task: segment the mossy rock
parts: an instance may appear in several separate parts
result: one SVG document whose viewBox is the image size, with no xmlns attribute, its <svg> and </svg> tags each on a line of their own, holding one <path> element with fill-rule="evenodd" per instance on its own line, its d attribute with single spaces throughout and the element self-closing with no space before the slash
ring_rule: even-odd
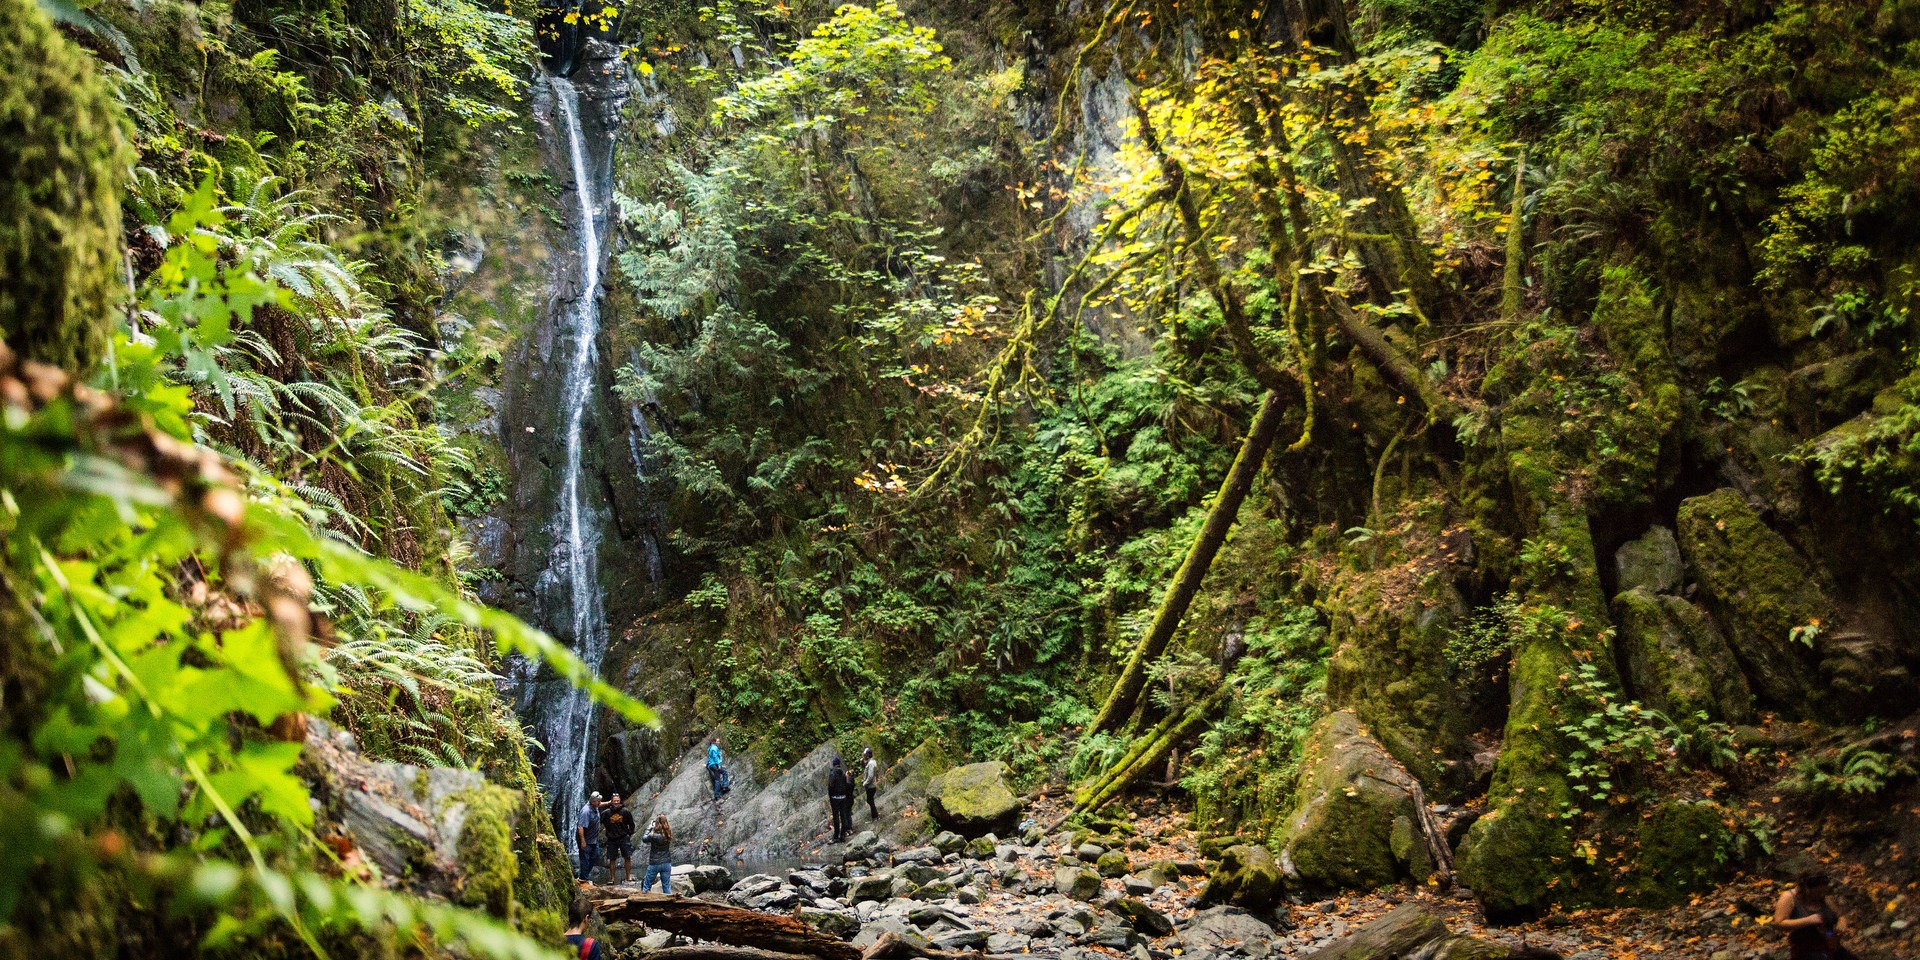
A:
<svg viewBox="0 0 1920 960">
<path fill-rule="evenodd" d="M 1729 812 L 1712 802 L 1676 800 L 1658 804 L 1644 815 L 1637 832 L 1639 851 L 1636 870 L 1644 880 L 1645 895 L 1641 899 L 1654 905 L 1682 903 L 1687 894 L 1712 887 L 1724 875 L 1726 856 L 1733 839 L 1725 823 Z"/>
<path fill-rule="evenodd" d="M 1230 846 L 1222 852 L 1220 861 L 1209 873 L 1207 884 L 1196 902 L 1199 907 L 1229 904 L 1256 912 L 1270 909 L 1278 903 L 1283 893 L 1282 873 L 1270 852 L 1265 847 L 1249 844 Z"/>
<path fill-rule="evenodd" d="M 1007 834 L 1018 827 L 1023 805 L 1006 783 L 1004 764 L 995 761 L 957 767 L 933 778 L 928 787 L 928 809 L 933 818 L 945 828 L 965 837 L 977 837 L 990 833 Z"/>
<path fill-rule="evenodd" d="M 1421 878 L 1428 863 L 1423 844 L 1395 844 L 1395 823 L 1413 824 L 1415 781 L 1361 725 L 1353 712 L 1342 710 L 1320 720 L 1308 736 L 1295 793 L 1297 803 L 1276 834 L 1280 866 L 1287 879 L 1314 890 L 1378 888 L 1405 877 Z"/>
<path fill-rule="evenodd" d="M 482 908 L 500 918 L 510 918 L 513 909 L 515 885 L 522 865 L 515 851 L 514 828 L 523 797 L 519 792 L 487 784 L 452 799 L 467 807 L 456 845 L 458 872 L 454 900 L 464 906 Z"/>
<path fill-rule="evenodd" d="M 1683 502 L 1679 510 L 1678 531 L 1681 548 L 1694 575 L 1728 633 L 1728 639 L 1755 691 L 1768 703 L 1798 716 L 1827 713 L 1828 699 L 1818 680 L 1814 651 L 1791 637 L 1795 628 L 1832 623 L 1834 606 L 1820 588 L 1817 573 L 1779 533 L 1770 528 L 1736 490 L 1724 488 Z"/>
<path fill-rule="evenodd" d="M 112 304 L 125 293 L 122 256 L 120 199 L 130 161 L 123 115 L 95 68 L 93 58 L 62 37 L 35 0 L 0 0 L 0 93 L 0 335 L 21 356 L 78 371 L 88 370 L 104 353 L 112 326 Z"/>
<path fill-rule="evenodd" d="M 1605 599 L 1600 585 L 1587 513 L 1564 490 L 1552 457 L 1522 440 L 1548 435 L 1541 424 L 1508 422 L 1509 474 L 1523 522 L 1531 529 L 1533 561 L 1522 562 L 1513 589 L 1542 618 L 1516 646 L 1510 671 L 1509 712 L 1488 798 L 1490 810 L 1471 827 L 1457 857 L 1459 873 L 1491 920 L 1517 919 L 1536 914 L 1572 893 L 1573 837 L 1568 813 L 1574 795 L 1566 775 L 1567 738 L 1559 729 L 1592 709 L 1568 692 L 1567 678 L 1589 664 L 1602 682 L 1617 682 Z M 1551 610 L 1559 623 L 1544 619 Z"/>
<path fill-rule="evenodd" d="M 1108 850 L 1099 857 L 1096 864 L 1097 871 L 1103 878 L 1116 878 L 1124 876 L 1131 871 L 1131 863 L 1126 853 L 1122 850 Z"/>
<path fill-rule="evenodd" d="M 1655 595 L 1639 587 L 1616 595 L 1611 606 L 1617 628 L 1616 642 L 1632 691 L 1646 704 L 1660 710 L 1682 725 L 1691 725 L 1697 716 L 1704 713 L 1708 719 L 1739 723 L 1752 718 L 1752 694 L 1723 636 L 1699 609 L 1678 596 Z"/>
<path fill-rule="evenodd" d="M 1101 878 L 1094 871 L 1083 868 L 1063 866 L 1055 869 L 1054 884 L 1056 892 L 1073 900 L 1090 901 L 1099 895 L 1102 888 Z"/>
<path fill-rule="evenodd" d="M 1327 670 L 1327 700 L 1335 709 L 1351 709 L 1388 751 L 1442 798 L 1451 799 L 1470 793 L 1472 776 L 1466 737 L 1476 725 L 1472 689 L 1449 671 L 1446 646 L 1471 611 L 1455 584 L 1473 552 L 1469 536 L 1457 529 L 1445 529 L 1446 511 L 1437 511 L 1408 534 L 1382 546 L 1383 553 L 1374 557 L 1372 544 L 1347 549 L 1363 551 L 1322 584 L 1320 607 L 1328 614 L 1330 655 Z"/>
</svg>

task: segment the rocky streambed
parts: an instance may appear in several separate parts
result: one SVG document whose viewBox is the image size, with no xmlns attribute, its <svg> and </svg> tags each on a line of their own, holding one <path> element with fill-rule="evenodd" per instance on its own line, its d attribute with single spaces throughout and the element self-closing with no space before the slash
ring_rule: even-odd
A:
<svg viewBox="0 0 1920 960">
<path fill-rule="evenodd" d="M 1303 956 L 1324 960 L 1402 957 L 1494 959 L 1564 955 L 1551 944 L 1526 944 L 1523 936 L 1474 930 L 1468 902 L 1428 895 L 1248 907 L 1218 900 L 1245 897 L 1244 878 L 1209 878 L 1197 852 L 1184 837 L 1165 842 L 1134 837 L 1109 847 L 1066 832 L 1047 836 L 1034 827 L 1016 839 L 939 834 L 925 845 L 900 847 L 867 831 L 836 851 L 836 862 L 779 872 L 739 876 L 718 865 L 679 866 L 674 870 L 674 892 L 769 913 L 794 916 L 865 951 L 890 933 L 925 951 L 994 956 L 1042 956 L 1076 960 L 1201 960 Z M 631 957 L 678 944 L 672 934 L 618 922 L 606 930 L 607 943 Z"/>
</svg>

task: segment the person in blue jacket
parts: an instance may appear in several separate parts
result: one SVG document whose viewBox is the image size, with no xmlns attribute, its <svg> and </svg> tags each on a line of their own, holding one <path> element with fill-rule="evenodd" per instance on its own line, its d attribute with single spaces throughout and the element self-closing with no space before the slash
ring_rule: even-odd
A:
<svg viewBox="0 0 1920 960">
<path fill-rule="evenodd" d="M 724 760 L 717 735 L 709 739 L 706 763 L 706 770 L 708 774 L 714 802 L 718 803 L 729 788 L 728 779 L 724 766 Z"/>
</svg>

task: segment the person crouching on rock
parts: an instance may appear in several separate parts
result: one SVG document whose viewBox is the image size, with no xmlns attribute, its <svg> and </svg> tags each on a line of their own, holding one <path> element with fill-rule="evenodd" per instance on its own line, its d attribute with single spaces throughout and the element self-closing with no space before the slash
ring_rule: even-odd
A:
<svg viewBox="0 0 1920 960">
<path fill-rule="evenodd" d="M 613 864 L 617 858 L 623 863 L 623 883 L 631 883 L 632 838 L 635 828 L 632 815 L 625 807 L 620 794 L 615 793 L 611 797 L 603 818 L 607 847 L 609 882 L 612 882 Z"/>
<path fill-rule="evenodd" d="M 837 843 L 845 841 L 851 833 L 853 783 L 844 766 L 841 757 L 834 756 L 827 783 L 827 789 L 833 828 L 833 842 Z"/>
<path fill-rule="evenodd" d="M 658 815 L 642 837 L 642 842 L 647 846 L 647 860 L 641 888 L 642 893 L 649 891 L 657 876 L 661 893 L 671 894 L 671 856 L 672 834 L 665 815 Z"/>
<path fill-rule="evenodd" d="M 1800 875 L 1794 888 L 1782 893 L 1775 904 L 1774 923 L 1787 934 L 1789 954 L 1792 960 L 1855 960 L 1855 955 L 1838 941 L 1848 928 L 1846 922 L 1828 900 L 1829 880 L 1823 873 L 1807 872 Z"/>
</svg>

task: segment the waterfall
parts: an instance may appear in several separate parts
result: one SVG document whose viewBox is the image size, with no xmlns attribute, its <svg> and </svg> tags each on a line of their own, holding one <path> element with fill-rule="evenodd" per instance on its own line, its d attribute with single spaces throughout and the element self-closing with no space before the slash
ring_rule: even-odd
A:
<svg viewBox="0 0 1920 960">
<path fill-rule="evenodd" d="M 565 360 L 560 395 L 565 422 L 559 496 L 554 510 L 549 570 L 565 577 L 569 642 L 577 655 L 596 673 L 602 664 L 608 641 L 599 582 L 600 519 L 583 502 L 582 477 L 585 418 L 594 401 L 602 255 L 595 178 L 588 162 L 579 93 L 569 79 L 549 76 L 557 133 L 564 136 L 577 204 L 573 240 L 578 272 L 574 298 L 555 334 Z M 586 767 L 590 760 L 594 706 L 586 692 L 564 684 L 542 699 L 534 733 L 547 749 L 539 778 L 555 808 L 556 825 L 564 838 L 570 836 L 585 793 Z"/>
</svg>

